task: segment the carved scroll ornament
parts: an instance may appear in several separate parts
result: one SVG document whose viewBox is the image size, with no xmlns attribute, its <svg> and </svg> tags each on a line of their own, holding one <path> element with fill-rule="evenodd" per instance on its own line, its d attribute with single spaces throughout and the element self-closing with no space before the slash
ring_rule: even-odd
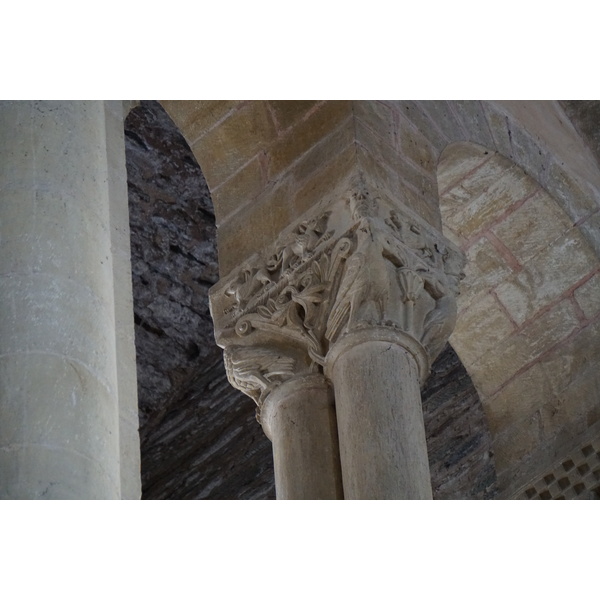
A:
<svg viewBox="0 0 600 600">
<path fill-rule="evenodd" d="M 369 327 L 389 327 L 409 335 L 425 348 L 431 360 L 441 351 L 454 326 L 456 318 L 456 296 L 463 263 L 462 255 L 437 232 L 405 211 L 392 208 L 362 192 L 314 218 L 304 221 L 280 239 L 266 259 L 257 256 L 211 290 L 211 306 L 219 345 L 225 348 L 225 362 L 231 383 L 256 401 L 259 407 L 267 393 L 276 385 L 293 376 L 320 370 L 330 347 L 343 335 L 357 329 Z"/>
</svg>

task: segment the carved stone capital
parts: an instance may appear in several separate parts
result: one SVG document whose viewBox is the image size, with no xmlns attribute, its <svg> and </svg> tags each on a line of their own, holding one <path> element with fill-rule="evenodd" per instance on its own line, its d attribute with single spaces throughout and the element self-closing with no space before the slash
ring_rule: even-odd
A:
<svg viewBox="0 0 600 600">
<path fill-rule="evenodd" d="M 225 351 L 226 366 L 232 384 L 254 398 L 259 405 L 271 389 L 290 377 L 321 371 L 330 348 L 349 333 L 366 328 L 399 332 L 393 339 L 406 340 L 409 351 L 428 355 L 427 366 L 440 352 L 453 329 L 456 318 L 456 297 L 464 259 L 462 253 L 433 228 L 407 209 L 383 200 L 365 190 L 354 190 L 283 233 L 274 246 L 254 256 L 211 289 L 210 298 L 217 342 Z"/>
</svg>

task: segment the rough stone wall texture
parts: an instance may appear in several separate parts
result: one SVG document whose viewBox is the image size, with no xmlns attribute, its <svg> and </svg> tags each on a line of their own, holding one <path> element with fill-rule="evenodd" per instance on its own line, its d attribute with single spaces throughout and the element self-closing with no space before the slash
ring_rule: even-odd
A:
<svg viewBox="0 0 600 600">
<path fill-rule="evenodd" d="M 130 214 L 132 263 L 142 468 L 143 498 L 274 498 L 271 448 L 254 416 L 253 403 L 230 386 L 226 379 L 220 350 L 215 345 L 207 291 L 218 279 L 215 224 L 211 199 L 203 176 L 191 152 L 169 118 L 156 102 L 142 102 L 126 119 L 126 145 Z M 262 465 L 270 465 L 270 473 L 261 479 Z M 260 439 L 263 445 L 251 446 L 255 439 Z"/>
<path fill-rule="evenodd" d="M 131 113 L 126 123 L 127 160 L 129 184 L 134 296 L 142 452 L 143 498 L 271 499 L 275 497 L 271 444 L 256 421 L 253 402 L 230 386 L 226 378 L 220 351 L 214 344 L 212 324 L 206 303 L 208 287 L 217 279 L 214 223 L 211 201 L 202 174 L 186 145 L 166 114 L 156 103 L 145 102 Z M 455 353 L 449 347 L 434 364 L 431 377 L 422 395 L 435 498 L 492 498 L 496 493 L 494 463 L 487 428 L 479 399 Z"/>
</svg>

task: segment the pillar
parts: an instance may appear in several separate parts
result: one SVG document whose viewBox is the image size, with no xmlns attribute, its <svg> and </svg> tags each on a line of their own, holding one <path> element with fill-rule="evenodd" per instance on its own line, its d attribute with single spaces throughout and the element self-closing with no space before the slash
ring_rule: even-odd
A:
<svg viewBox="0 0 600 600">
<path fill-rule="evenodd" d="M 260 411 L 260 421 L 267 436 L 272 441 L 277 499 L 339 499 L 343 497 L 334 400 L 331 387 L 321 374 L 310 374 L 288 380 L 269 393 Z"/>
<path fill-rule="evenodd" d="M 115 182 L 115 169 L 124 172 L 124 163 L 115 166 L 112 151 L 122 143 L 122 130 L 115 135 L 115 124 L 122 123 L 122 109 L 103 102 L 31 102 L 0 102 L 0 497 L 19 499 L 93 499 L 121 497 L 121 461 L 118 358 L 115 325 L 115 277 L 113 248 L 117 224 L 111 221 L 111 210 L 116 207 L 115 190 L 124 186 Z"/>
<path fill-rule="evenodd" d="M 316 374 L 333 385 L 337 435 L 329 434 L 328 444 L 338 443 L 344 499 L 430 499 L 432 494 L 420 394 L 431 364 L 446 342 L 456 322 L 456 296 L 464 256 L 437 231 L 400 203 L 382 198 L 362 181 L 352 181 L 347 191 L 325 205 L 316 207 L 261 255 L 255 255 L 210 290 L 211 307 L 218 342 L 225 350 L 226 367 L 232 384 L 252 397 L 268 416 L 267 432 L 273 439 L 276 461 L 278 497 L 284 497 L 293 488 L 295 497 L 304 497 L 302 488 L 316 485 L 304 475 L 314 468 L 314 452 L 301 457 L 306 438 L 303 427 L 291 427 L 292 412 L 303 406 L 302 419 L 313 419 L 314 408 L 292 384 L 299 373 Z M 321 434 L 315 431 L 315 449 Z"/>
<path fill-rule="evenodd" d="M 340 442 L 340 455 L 344 481 L 344 494 L 346 499 L 432 499 L 432 493 L 419 383 L 428 358 L 421 353 L 415 356 L 407 347 L 405 338 L 392 329 L 371 328 L 351 333 L 343 337 L 328 354 L 328 372 L 335 388 L 337 417 Z"/>
</svg>

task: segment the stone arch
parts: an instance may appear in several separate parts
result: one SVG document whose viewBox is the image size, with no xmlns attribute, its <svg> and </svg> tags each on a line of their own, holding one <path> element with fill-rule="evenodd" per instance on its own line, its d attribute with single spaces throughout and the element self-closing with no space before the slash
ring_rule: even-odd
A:
<svg viewBox="0 0 600 600">
<path fill-rule="evenodd" d="M 340 186 L 353 170 L 356 155 L 354 141 L 353 102 L 347 101 L 162 101 L 162 105 L 179 127 L 204 171 L 213 200 L 218 231 L 220 275 L 224 276 L 242 261 L 274 241 L 282 230 L 301 217 L 317 198 L 321 200 Z M 245 235 L 249 229 L 253 235 Z"/>
<path fill-rule="evenodd" d="M 137 364 L 143 499 L 192 498 L 262 498 L 274 496 L 271 448 L 255 420 L 253 404 L 227 384 L 220 348 L 216 348 L 208 304 L 208 290 L 218 279 L 215 219 L 211 198 L 200 167 L 175 125 L 157 102 L 143 102 L 129 113 L 125 128 Z"/>
<path fill-rule="evenodd" d="M 536 476 L 544 463 L 562 456 L 580 443 L 591 427 L 600 422 L 600 403 L 596 391 L 600 389 L 598 335 L 600 331 L 600 262 L 597 254 L 573 215 L 518 165 L 497 151 L 469 142 L 459 142 L 446 146 L 438 163 L 438 185 L 444 233 L 465 251 L 467 257 L 466 276 L 462 286 L 457 326 L 450 340 L 474 382 L 485 408 L 493 438 L 500 489 L 509 496 Z"/>
</svg>

